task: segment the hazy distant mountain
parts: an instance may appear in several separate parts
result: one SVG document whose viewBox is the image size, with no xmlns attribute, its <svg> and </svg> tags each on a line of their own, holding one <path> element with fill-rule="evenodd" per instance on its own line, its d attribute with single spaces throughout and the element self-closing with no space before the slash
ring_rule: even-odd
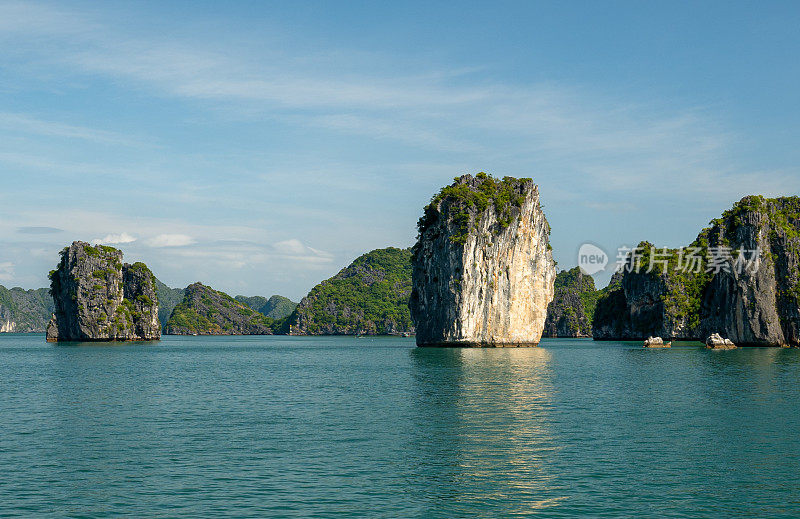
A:
<svg viewBox="0 0 800 519">
<path fill-rule="evenodd" d="M 163 329 L 174 309 L 182 300 L 185 293 L 185 289 L 170 288 L 166 285 L 157 279 L 156 280 L 156 290 L 159 301 L 159 308 L 158 315 Z"/>
<path fill-rule="evenodd" d="M 267 299 L 261 296 L 255 296 L 249 297 L 240 295 L 235 297 L 236 300 L 245 304 L 268 317 L 277 320 L 285 318 L 292 313 L 297 306 L 296 303 L 285 297 L 278 295 L 274 295 Z"/>
<path fill-rule="evenodd" d="M 10 289 L 0 286 L 0 332 L 44 332 L 54 310 L 54 304 L 48 288 L 42 288 L 34 290 L 24 290 L 18 287 Z"/>
</svg>

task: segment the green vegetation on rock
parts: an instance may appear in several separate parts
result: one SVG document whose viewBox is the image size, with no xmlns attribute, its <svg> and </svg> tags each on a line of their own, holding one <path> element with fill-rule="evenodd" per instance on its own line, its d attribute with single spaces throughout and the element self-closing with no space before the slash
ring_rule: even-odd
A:
<svg viewBox="0 0 800 519">
<path fill-rule="evenodd" d="M 278 320 L 286 318 L 294 311 L 298 304 L 285 297 L 278 295 L 273 295 L 268 299 L 262 296 L 252 296 L 250 297 L 238 295 L 234 299 L 249 306 L 253 309 L 273 319 Z"/>
<path fill-rule="evenodd" d="M 654 335 L 675 338 L 693 338 L 699 333 L 699 315 L 704 289 L 711 276 L 705 272 L 706 264 L 707 244 L 700 237 L 687 248 L 679 249 L 659 248 L 648 242 L 640 242 L 636 248 L 636 253 L 629 254 L 628 263 L 630 269 L 615 275 L 610 285 L 598 293 L 598 310 L 593 320 L 593 335 L 597 338 L 616 338 L 629 339 Z M 692 263 L 692 256 L 697 257 L 697 263 Z"/>
<path fill-rule="evenodd" d="M 544 327 L 544 337 L 585 337 L 591 335 L 591 324 L 600 292 L 596 290 L 593 277 L 582 273 L 578 266 L 568 271 L 562 271 L 557 274 L 554 286 L 554 298 L 548 307 L 547 317 Z"/>
<path fill-rule="evenodd" d="M 159 305 L 158 317 L 162 327 L 165 327 L 167 322 L 175 307 L 183 300 L 185 289 L 171 288 L 157 279 L 155 279 L 156 294 L 158 295 Z"/>
<path fill-rule="evenodd" d="M 165 333 L 185 335 L 191 334 L 204 335 L 263 335 L 273 333 L 274 320 L 263 315 L 225 293 L 215 290 L 200 283 L 195 283 L 186 288 L 183 300 L 175 306 L 172 313 L 165 326 Z"/>
<path fill-rule="evenodd" d="M 456 226 L 456 232 L 450 237 L 454 243 L 464 244 L 471 226 L 475 224 L 473 214 L 481 215 L 490 205 L 494 208 L 500 231 L 508 226 L 512 220 L 514 208 L 520 208 L 526 197 L 519 190 L 520 184 L 532 182 L 531 178 L 520 178 L 504 177 L 501 181 L 481 171 L 473 178 L 469 176 L 455 177 L 454 183 L 441 189 L 426 207 L 422 216 L 417 223 L 420 236 L 439 218 L 440 214 L 449 219 Z"/>
<path fill-rule="evenodd" d="M 283 330 L 296 334 L 321 335 L 332 334 L 382 334 L 412 332 L 413 328 L 408 304 L 411 288 L 411 250 L 391 247 L 372 251 L 361 256 L 335 276 L 315 286 L 301 302 L 288 320 Z"/>
</svg>

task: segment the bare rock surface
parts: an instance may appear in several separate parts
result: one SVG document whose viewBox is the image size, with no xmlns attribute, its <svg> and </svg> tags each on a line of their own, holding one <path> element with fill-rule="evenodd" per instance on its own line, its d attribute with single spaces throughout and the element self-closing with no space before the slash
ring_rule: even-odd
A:
<svg viewBox="0 0 800 519">
<path fill-rule="evenodd" d="M 660 348 L 671 347 L 671 343 L 665 343 L 661 337 L 653 337 L 651 336 L 644 341 L 644 347 L 649 348 Z"/>
<path fill-rule="evenodd" d="M 718 333 L 713 333 L 707 338 L 705 342 L 707 347 L 713 349 L 735 349 L 736 346 L 730 339 L 724 338 Z"/>
</svg>

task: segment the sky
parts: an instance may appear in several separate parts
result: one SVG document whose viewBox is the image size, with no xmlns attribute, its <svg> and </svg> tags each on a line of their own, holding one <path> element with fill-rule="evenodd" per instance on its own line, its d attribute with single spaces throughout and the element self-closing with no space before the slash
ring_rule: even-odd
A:
<svg viewBox="0 0 800 519">
<path fill-rule="evenodd" d="M 711 219 L 747 194 L 796 195 L 800 190 L 800 4 L 793 2 L 201 2 L 49 2 L 0 0 L 0 285 L 28 288 L 47 286 L 47 272 L 56 266 L 59 250 L 74 240 L 111 244 L 125 251 L 125 261 L 145 261 L 161 281 L 178 288 L 198 280 L 231 294 L 287 296 L 295 300 L 370 249 L 414 244 L 417 220 L 429 199 L 455 176 L 483 171 L 498 176 L 533 177 L 552 228 L 551 241 L 560 269 L 576 265 L 578 247 L 587 242 L 600 246 L 614 259 L 616 248 L 648 240 L 659 246 L 686 246 Z M 603 287 L 611 273 L 602 271 L 595 279 Z"/>
</svg>

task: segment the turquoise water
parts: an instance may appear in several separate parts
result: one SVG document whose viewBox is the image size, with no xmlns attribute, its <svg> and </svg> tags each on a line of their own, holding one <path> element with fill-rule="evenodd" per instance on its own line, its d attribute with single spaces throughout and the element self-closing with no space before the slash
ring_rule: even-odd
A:
<svg viewBox="0 0 800 519">
<path fill-rule="evenodd" d="M 168 337 L 156 344 L 48 346 L 40 336 L 0 335 L 0 516 L 75 517 L 204 517 L 208 516 L 299 517 L 422 517 L 426 518 L 544 516 L 643 517 L 800 516 L 800 350 L 750 349 L 715 352 L 692 346 L 650 351 L 635 344 L 578 340 L 546 340 L 536 349 L 416 349 L 412 338 Z"/>
</svg>

